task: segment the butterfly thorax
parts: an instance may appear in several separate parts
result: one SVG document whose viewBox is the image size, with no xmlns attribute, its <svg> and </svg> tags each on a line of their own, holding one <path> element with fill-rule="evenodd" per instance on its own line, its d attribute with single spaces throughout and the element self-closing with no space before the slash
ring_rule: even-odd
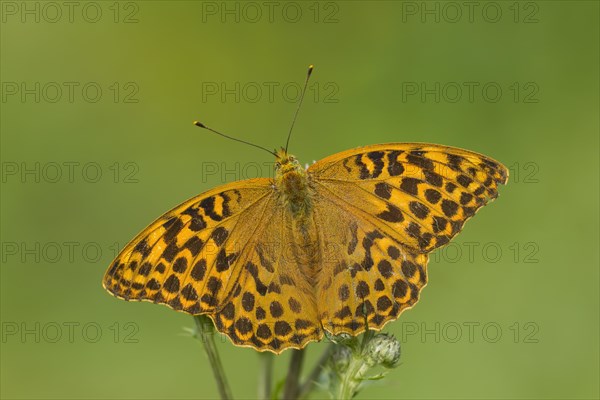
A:
<svg viewBox="0 0 600 400">
<path fill-rule="evenodd" d="M 295 220 L 300 221 L 305 219 L 311 209 L 311 203 L 312 193 L 308 176 L 305 170 L 294 156 L 289 154 L 282 148 L 277 154 L 275 183 L 284 204 L 292 213 Z"/>
</svg>

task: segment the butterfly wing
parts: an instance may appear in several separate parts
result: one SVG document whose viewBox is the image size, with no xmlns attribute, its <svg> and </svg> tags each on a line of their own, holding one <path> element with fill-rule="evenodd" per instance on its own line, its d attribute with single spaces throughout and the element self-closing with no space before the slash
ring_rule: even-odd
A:
<svg viewBox="0 0 600 400">
<path fill-rule="evenodd" d="M 191 314 L 209 314 L 218 329 L 238 345 L 279 352 L 288 347 L 301 348 L 309 341 L 318 339 L 322 336 L 312 289 L 301 277 L 298 258 L 286 253 L 290 247 L 286 243 L 293 243 L 289 227 L 291 223 L 289 213 L 285 213 L 270 179 L 255 179 L 232 183 L 197 196 L 172 209 L 152 223 L 124 248 L 111 265 L 104 276 L 103 285 L 109 292 L 122 299 L 136 301 L 144 300 L 167 305 L 173 309 Z"/>
<path fill-rule="evenodd" d="M 333 333 L 345 332 L 356 334 L 364 330 L 366 322 L 371 328 L 379 329 L 388 321 L 397 318 L 400 312 L 416 303 L 420 291 L 426 283 L 427 253 L 449 242 L 462 228 L 464 223 L 480 208 L 498 195 L 497 185 L 507 183 L 508 171 L 503 165 L 485 156 L 457 148 L 421 143 L 398 143 L 369 146 L 339 153 L 313 164 L 308 170 L 315 184 L 315 216 L 325 231 L 322 235 L 337 243 L 348 243 L 348 248 L 321 244 L 332 253 L 325 256 L 333 261 L 320 271 L 318 294 L 320 318 L 324 328 Z"/>
<path fill-rule="evenodd" d="M 252 251 L 249 259 L 244 265 L 244 273 L 239 280 L 239 285 L 232 296 L 214 318 L 215 324 L 218 329 L 229 336 L 235 344 L 278 353 L 288 348 L 302 349 L 309 341 L 320 340 L 323 334 L 318 316 L 314 287 L 309 278 L 307 268 L 311 265 L 308 261 L 306 255 L 311 253 L 310 249 L 302 248 L 293 230 L 294 220 L 288 209 L 277 203 L 275 210 L 270 216 L 259 236 L 251 245 Z"/>
<path fill-rule="evenodd" d="M 174 309 L 193 314 L 214 312 L 232 290 L 232 286 L 242 271 L 239 265 L 247 258 L 244 244 L 249 242 L 261 224 L 256 222 L 266 219 L 270 211 L 268 207 L 273 200 L 273 192 L 270 179 L 255 179 L 237 182 L 206 192 L 187 201 L 169 211 L 152 223 L 128 244 L 115 259 L 104 276 L 103 286 L 114 295 L 125 300 L 144 300 L 167 305 Z"/>
<path fill-rule="evenodd" d="M 371 329 L 381 329 L 387 321 L 397 318 L 402 311 L 418 301 L 420 291 L 427 283 L 427 254 L 421 254 L 409 251 L 399 242 L 398 237 L 384 234 L 379 224 L 368 219 L 357 217 L 353 210 L 330 196 L 317 197 L 315 217 L 323 230 L 323 241 L 320 246 L 325 249 L 317 286 L 317 292 L 319 315 L 323 328 L 333 334 L 344 332 L 354 335 L 364 331 L 366 324 Z"/>
</svg>

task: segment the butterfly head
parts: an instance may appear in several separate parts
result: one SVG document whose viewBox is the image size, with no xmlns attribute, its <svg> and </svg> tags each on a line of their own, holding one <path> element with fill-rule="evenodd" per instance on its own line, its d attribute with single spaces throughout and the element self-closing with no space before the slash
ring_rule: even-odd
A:
<svg viewBox="0 0 600 400">
<path fill-rule="evenodd" d="M 296 157 L 290 154 L 283 148 L 276 151 L 276 162 L 275 167 L 277 176 L 283 177 L 290 173 L 301 173 L 305 172 Z"/>
</svg>

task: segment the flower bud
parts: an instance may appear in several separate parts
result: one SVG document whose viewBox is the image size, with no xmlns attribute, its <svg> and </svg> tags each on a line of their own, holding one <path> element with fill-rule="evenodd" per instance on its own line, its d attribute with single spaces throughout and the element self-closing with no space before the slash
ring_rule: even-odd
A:
<svg viewBox="0 0 600 400">
<path fill-rule="evenodd" d="M 387 368 L 393 368 L 397 366 L 400 359 L 400 354 L 401 354 L 399 341 L 393 336 L 385 334 L 377 334 L 368 343 L 364 353 L 365 357 L 365 362 L 372 366 L 381 365 Z"/>
<path fill-rule="evenodd" d="M 332 354 L 330 359 L 332 363 L 334 369 L 339 372 L 342 372 L 346 370 L 352 358 L 352 351 L 348 347 L 344 346 L 336 346 Z"/>
</svg>

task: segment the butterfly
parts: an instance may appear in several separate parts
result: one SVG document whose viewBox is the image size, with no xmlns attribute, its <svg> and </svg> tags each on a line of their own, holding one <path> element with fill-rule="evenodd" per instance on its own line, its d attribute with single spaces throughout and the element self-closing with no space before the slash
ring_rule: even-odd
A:
<svg viewBox="0 0 600 400">
<path fill-rule="evenodd" d="M 124 300 L 145 300 L 168 305 L 173 309 L 191 314 L 209 314 L 219 331 L 228 336 L 235 344 L 278 353 L 287 348 L 303 348 L 308 342 L 321 339 L 325 330 L 333 334 L 345 332 L 355 336 L 367 328 L 377 330 L 415 304 L 427 280 L 426 269 L 429 252 L 448 243 L 476 211 L 498 195 L 497 185 L 507 183 L 508 171 L 503 165 L 483 155 L 456 148 L 424 143 L 390 143 L 363 147 L 339 153 L 316 162 L 307 169 L 283 149 L 276 154 L 276 179 L 264 178 L 238 181 L 214 189 L 188 200 L 157 219 L 125 247 L 107 270 L 103 283 L 109 292 Z"/>
<path fill-rule="evenodd" d="M 209 315 L 217 329 L 237 345 L 277 353 L 289 348 L 301 349 L 312 341 L 321 340 L 326 332 L 334 335 L 345 333 L 355 336 L 367 330 L 379 330 L 417 302 L 422 288 L 426 285 L 428 254 L 449 242 L 479 209 L 498 196 L 498 185 L 507 183 L 508 169 L 500 163 L 486 156 L 458 148 L 426 143 L 387 143 L 356 148 L 332 155 L 305 168 L 284 148 L 275 152 L 275 177 L 237 181 L 215 188 L 183 202 L 157 219 L 126 245 L 109 267 L 103 279 L 104 288 L 120 299 L 159 303 L 192 315 Z"/>
</svg>

